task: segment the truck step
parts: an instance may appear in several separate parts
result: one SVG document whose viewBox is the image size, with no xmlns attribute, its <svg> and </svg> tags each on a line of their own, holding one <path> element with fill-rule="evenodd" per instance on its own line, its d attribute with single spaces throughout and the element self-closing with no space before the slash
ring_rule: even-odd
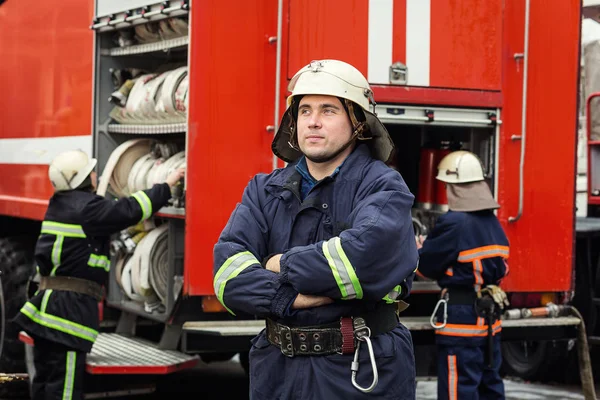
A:
<svg viewBox="0 0 600 400">
<path fill-rule="evenodd" d="M 167 374 L 194 367 L 200 358 L 173 350 L 160 350 L 155 343 L 136 337 L 129 337 L 114 333 L 100 333 L 91 351 L 87 356 L 86 363 L 86 371 L 91 374 Z M 20 332 L 20 340 L 29 345 L 34 345 L 33 339 L 24 332 Z"/>
<path fill-rule="evenodd" d="M 184 323 L 183 328 L 184 332 L 196 333 L 205 335 L 224 336 L 256 336 L 265 326 L 264 320 L 243 320 L 241 321 L 191 321 Z M 580 320 L 575 317 L 559 317 L 555 318 L 536 318 L 509 320 L 503 320 L 502 324 L 504 328 L 533 327 L 564 326 L 575 326 L 579 324 Z M 430 324 L 430 317 L 402 317 L 402 314 L 399 321 L 411 331 L 423 331 L 434 330 Z"/>
</svg>

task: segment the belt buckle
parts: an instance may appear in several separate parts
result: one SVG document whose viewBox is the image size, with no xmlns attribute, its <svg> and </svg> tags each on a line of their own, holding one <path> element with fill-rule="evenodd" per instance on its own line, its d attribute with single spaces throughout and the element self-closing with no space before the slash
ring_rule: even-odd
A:
<svg viewBox="0 0 600 400">
<path fill-rule="evenodd" d="M 294 357 L 293 337 L 290 326 L 280 325 L 279 333 L 281 350 L 282 354 L 288 357 Z"/>
</svg>

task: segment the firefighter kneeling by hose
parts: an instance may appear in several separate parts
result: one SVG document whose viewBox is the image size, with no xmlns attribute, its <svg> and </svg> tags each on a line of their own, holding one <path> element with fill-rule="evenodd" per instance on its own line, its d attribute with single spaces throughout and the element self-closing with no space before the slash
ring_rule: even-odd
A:
<svg viewBox="0 0 600 400">
<path fill-rule="evenodd" d="M 508 240 L 493 210 L 499 208 L 485 180 L 481 163 L 477 156 L 467 151 L 455 151 L 443 158 L 438 165 L 437 179 L 445 183 L 450 211 L 439 218 L 424 242 L 417 240 L 420 258 L 418 272 L 427 278 L 436 280 L 443 289 L 441 298 L 434 310 L 431 320 L 432 325 L 435 329 L 438 354 L 438 399 L 504 399 L 504 385 L 499 373 L 501 362 L 500 336 L 501 326 L 500 314 L 507 303 L 505 294 L 498 286 L 503 277 L 509 273 L 507 261 L 509 254 Z"/>
</svg>

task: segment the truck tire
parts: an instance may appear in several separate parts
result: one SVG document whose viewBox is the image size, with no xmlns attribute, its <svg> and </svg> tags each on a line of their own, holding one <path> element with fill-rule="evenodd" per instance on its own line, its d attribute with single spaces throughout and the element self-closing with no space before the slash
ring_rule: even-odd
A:
<svg viewBox="0 0 600 400">
<path fill-rule="evenodd" d="M 0 324 L 0 328 L 5 330 L 3 348 L 0 357 L 0 372 L 19 373 L 25 372 L 24 345 L 19 340 L 18 335 L 20 330 L 18 326 L 11 322 L 27 299 L 27 285 L 34 269 L 32 258 L 33 246 L 28 239 L 21 240 L 13 238 L 0 238 L 0 275 L 5 302 L 5 315 Z"/>
<path fill-rule="evenodd" d="M 559 372 L 564 370 L 557 364 L 566 361 L 567 355 L 567 342 L 543 341 L 508 341 L 502 343 L 502 355 L 503 359 L 502 370 L 503 374 L 531 381 L 549 382 L 562 379 Z"/>
</svg>

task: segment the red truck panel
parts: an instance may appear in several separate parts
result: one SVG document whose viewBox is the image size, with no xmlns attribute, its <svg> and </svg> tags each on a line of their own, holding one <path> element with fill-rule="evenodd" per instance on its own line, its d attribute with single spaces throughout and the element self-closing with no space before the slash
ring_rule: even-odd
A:
<svg viewBox="0 0 600 400">
<path fill-rule="evenodd" d="M 524 177 L 524 206 L 522 219 L 510 224 L 507 218 L 517 215 L 519 191 L 519 162 L 521 142 L 512 140 L 510 136 L 521 133 L 521 119 L 523 63 L 515 61 L 514 54 L 523 52 L 525 1 L 506 1 L 504 29 L 503 64 L 505 80 L 503 86 L 504 101 L 502 133 L 500 138 L 499 187 L 499 198 L 502 206 L 498 214 L 509 236 L 511 251 L 509 262 L 511 273 L 505 282 L 505 288 L 512 291 L 561 291 L 571 289 L 574 240 L 574 215 L 577 115 L 577 93 L 579 62 L 580 1 L 576 0 L 552 2 L 552 7 L 535 1 L 531 1 L 531 13 L 528 80 L 526 150 Z"/>
<path fill-rule="evenodd" d="M 61 0 L 59 7 L 56 2 L 7 1 L 0 8 L 0 51 L 2 55 L 0 89 L 0 107 L 3 116 L 0 120 L 0 139 L 50 138 L 64 136 L 91 135 L 91 123 L 93 34 L 88 27 L 93 15 L 93 0 Z M 52 190 L 47 178 L 47 164 L 37 162 L 36 158 L 49 159 L 60 151 L 64 143 L 54 146 L 45 142 L 37 146 L 17 146 L 23 153 L 7 164 L 5 159 L 0 161 L 0 214 L 36 219 L 42 219 Z"/>
<path fill-rule="evenodd" d="M 93 32 L 88 28 L 93 16 L 93 0 L 60 0 L 60 6 L 55 2 L 8 1 L 0 7 L 0 49 L 3 61 L 0 65 L 1 86 L 0 108 L 5 116 L 10 114 L 11 118 L 2 118 L 0 125 L 0 138 L 11 138 L 69 136 L 91 134 L 91 124 Z"/>
<path fill-rule="evenodd" d="M 184 291 L 190 295 L 213 294 L 213 247 L 236 204 L 241 198 L 244 188 L 253 175 L 259 171 L 268 172 L 272 170 L 272 154 L 269 147 L 274 134 L 265 128 L 274 123 L 276 44 L 268 42 L 268 37 L 277 35 L 277 1 L 273 0 L 238 1 L 233 8 L 231 2 L 219 1 L 202 2 L 198 7 L 192 8 L 190 71 L 189 129 L 187 147 L 186 242 Z"/>
<path fill-rule="evenodd" d="M 289 78 L 310 59 L 338 58 L 352 64 L 364 73 L 372 84 L 389 84 L 387 72 L 391 63 L 402 62 L 408 66 L 408 86 L 420 86 L 442 88 L 490 90 L 499 91 L 501 87 L 501 55 L 503 0 L 456 0 L 451 2 L 444 0 L 345 0 L 314 1 L 308 6 L 304 0 L 289 0 L 289 45 L 287 74 Z"/>
</svg>

